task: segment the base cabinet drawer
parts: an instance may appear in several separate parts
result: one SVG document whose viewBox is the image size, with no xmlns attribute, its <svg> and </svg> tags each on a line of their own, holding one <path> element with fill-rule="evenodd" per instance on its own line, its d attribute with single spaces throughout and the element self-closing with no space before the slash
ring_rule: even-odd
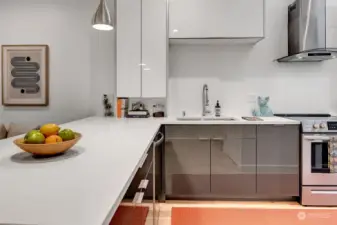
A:
<svg viewBox="0 0 337 225">
<path fill-rule="evenodd" d="M 301 201 L 302 205 L 309 206 L 337 206 L 337 187 L 313 187 L 307 186 L 309 187 L 302 187 L 302 194 Z"/>
</svg>

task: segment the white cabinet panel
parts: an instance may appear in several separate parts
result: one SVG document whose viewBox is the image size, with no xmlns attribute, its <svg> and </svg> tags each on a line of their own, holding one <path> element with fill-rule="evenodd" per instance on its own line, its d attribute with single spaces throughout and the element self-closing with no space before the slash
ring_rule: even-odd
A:
<svg viewBox="0 0 337 225">
<path fill-rule="evenodd" d="M 141 97 L 141 25 L 141 0 L 117 0 L 117 22 L 116 20 L 117 30 L 117 97 Z"/>
<path fill-rule="evenodd" d="M 166 69 L 167 61 L 167 0 L 142 0 L 142 61 L 144 65 L 142 73 L 142 97 L 166 97 L 166 75 L 167 67 Z"/>
<path fill-rule="evenodd" d="M 169 38 L 239 38 L 264 37 L 264 0 L 169 0 Z"/>
<path fill-rule="evenodd" d="M 167 54 L 167 0 L 117 0 L 117 97 L 145 97 L 149 98 L 166 97 L 166 76 Z"/>
</svg>

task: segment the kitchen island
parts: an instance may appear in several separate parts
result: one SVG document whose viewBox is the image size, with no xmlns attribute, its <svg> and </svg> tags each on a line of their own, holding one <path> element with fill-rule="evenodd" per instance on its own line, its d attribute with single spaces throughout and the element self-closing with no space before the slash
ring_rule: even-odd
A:
<svg viewBox="0 0 337 225">
<path fill-rule="evenodd" d="M 299 122 L 276 117 L 267 118 L 263 121 L 246 121 L 238 119 L 234 121 L 178 121 L 174 118 L 152 119 L 116 119 L 93 117 L 61 125 L 64 128 L 69 128 L 81 133 L 83 137 L 81 141 L 66 154 L 57 158 L 52 158 L 44 160 L 35 160 L 12 144 L 13 139 L 0 140 L 0 223 L 9 224 L 77 225 L 108 224 L 124 196 L 145 155 L 152 143 L 161 125 L 261 125 L 265 124 L 294 125 L 299 124 Z"/>
</svg>

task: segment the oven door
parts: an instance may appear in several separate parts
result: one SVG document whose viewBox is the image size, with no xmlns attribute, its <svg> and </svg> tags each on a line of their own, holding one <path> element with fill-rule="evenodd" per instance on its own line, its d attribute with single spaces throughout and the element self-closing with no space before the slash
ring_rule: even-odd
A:
<svg viewBox="0 0 337 225">
<path fill-rule="evenodd" d="M 302 138 L 302 185 L 307 185 L 311 186 L 320 185 L 322 186 L 337 185 L 337 136 L 329 135 L 303 135 Z"/>
</svg>

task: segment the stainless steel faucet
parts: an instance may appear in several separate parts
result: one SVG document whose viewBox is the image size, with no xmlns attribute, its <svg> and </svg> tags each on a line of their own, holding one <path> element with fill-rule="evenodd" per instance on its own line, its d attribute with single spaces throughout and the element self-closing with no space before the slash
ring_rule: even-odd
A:
<svg viewBox="0 0 337 225">
<path fill-rule="evenodd" d="M 208 85 L 206 84 L 203 85 L 202 101 L 202 105 L 203 109 L 202 112 L 202 116 L 205 116 L 211 113 L 210 109 L 209 111 L 208 108 L 209 104 L 208 89 Z"/>
</svg>

